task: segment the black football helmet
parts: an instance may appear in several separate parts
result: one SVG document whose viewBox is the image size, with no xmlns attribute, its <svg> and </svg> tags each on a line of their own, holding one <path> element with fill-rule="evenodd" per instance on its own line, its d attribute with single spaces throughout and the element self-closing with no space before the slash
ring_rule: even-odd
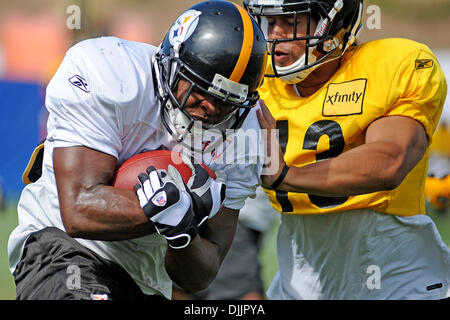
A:
<svg viewBox="0 0 450 320">
<path fill-rule="evenodd" d="M 268 39 L 271 57 L 271 68 L 273 72 L 266 74 L 267 77 L 278 77 L 289 83 L 297 83 L 302 81 L 316 68 L 321 64 L 332 60 L 341 57 L 348 48 L 354 43 L 362 27 L 363 0 L 248 0 L 244 0 L 244 6 L 259 22 L 267 38 L 267 32 L 268 28 L 267 17 L 278 16 L 293 17 L 293 38 Z M 293 64 L 284 67 L 276 66 L 274 58 L 277 44 L 288 41 L 297 41 L 299 40 L 306 41 L 305 54 Z M 308 15 L 306 35 L 297 36 L 297 19 L 298 15 Z M 316 30 L 311 30 L 310 24 L 312 18 L 317 24 Z M 317 52 L 323 54 L 318 56 Z"/>
<path fill-rule="evenodd" d="M 267 62 L 267 44 L 262 31 L 254 18 L 243 8 L 231 2 L 225 1 L 206 1 L 194 5 L 179 16 L 170 28 L 153 60 L 161 107 L 162 120 L 169 133 L 179 142 L 183 141 L 188 134 L 194 135 L 213 128 L 228 129 L 239 129 L 250 109 L 255 105 L 259 98 L 257 90 L 262 83 Z M 186 101 L 193 90 L 213 97 L 220 108 L 226 108 L 225 117 L 218 123 L 210 124 L 202 123 L 200 130 L 196 130 L 198 121 L 185 110 Z M 174 94 L 174 92 L 180 79 L 187 81 L 190 85 L 186 95 L 180 102 Z"/>
</svg>

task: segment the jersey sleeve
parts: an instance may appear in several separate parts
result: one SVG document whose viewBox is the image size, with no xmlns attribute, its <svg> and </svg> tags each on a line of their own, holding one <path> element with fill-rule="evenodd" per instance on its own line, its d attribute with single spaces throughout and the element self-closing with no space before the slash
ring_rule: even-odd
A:
<svg viewBox="0 0 450 320">
<path fill-rule="evenodd" d="M 391 84 L 388 105 L 392 105 L 391 106 L 386 116 L 405 116 L 410 117 L 420 122 L 425 129 L 430 143 L 434 132 L 437 126 L 443 107 L 447 92 L 447 84 L 442 70 L 437 60 L 428 48 L 423 46 L 403 60 L 398 69 Z"/>
<path fill-rule="evenodd" d="M 257 175 L 258 167 L 257 165 L 233 165 L 227 170 L 225 172 L 227 176 L 226 191 L 226 199 L 224 203 L 224 207 L 231 209 L 240 210 L 244 205 L 247 198 L 256 198 L 256 190 L 259 183 L 259 176 Z"/>
<path fill-rule="evenodd" d="M 265 151 L 259 124 L 256 115 L 256 107 L 248 115 L 242 127 L 236 133 L 233 137 L 233 143 L 227 147 L 224 153 L 227 156 L 218 162 L 224 165 L 219 165 L 215 168 L 222 171 L 227 177 L 226 186 L 226 199 L 224 203 L 225 207 L 230 209 L 239 210 L 243 207 L 247 198 L 255 198 L 257 188 L 261 182 L 260 178 L 262 171 Z M 214 166 L 210 167 L 215 170 Z"/>
<path fill-rule="evenodd" d="M 110 77 L 111 68 L 105 65 L 107 61 L 103 60 L 93 44 L 91 39 L 76 45 L 69 50 L 59 68 L 47 87 L 46 96 L 46 106 L 49 112 L 49 130 L 47 139 L 53 139 L 55 147 L 82 145 L 111 155 L 117 158 L 121 147 L 121 134 L 118 120 L 121 116 L 117 101 L 114 97 L 114 92 L 117 80 Z"/>
</svg>

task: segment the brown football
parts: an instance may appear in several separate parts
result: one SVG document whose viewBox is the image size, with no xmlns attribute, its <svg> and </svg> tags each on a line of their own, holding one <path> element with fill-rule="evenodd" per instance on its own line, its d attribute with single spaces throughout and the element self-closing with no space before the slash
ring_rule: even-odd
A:
<svg viewBox="0 0 450 320">
<path fill-rule="evenodd" d="M 180 153 L 168 150 L 156 150 L 152 151 L 149 151 L 135 155 L 121 164 L 117 169 L 113 179 L 113 186 L 117 188 L 132 190 L 135 184 L 139 183 L 138 176 L 141 173 L 145 172 L 148 167 L 153 166 L 157 169 L 162 169 L 167 171 L 169 163 L 172 165 L 178 170 L 182 177 L 184 182 L 187 183 L 192 174 L 191 170 L 182 160 Z M 202 165 L 208 172 L 211 177 L 215 179 L 216 177 L 213 171 L 203 164 Z"/>
</svg>

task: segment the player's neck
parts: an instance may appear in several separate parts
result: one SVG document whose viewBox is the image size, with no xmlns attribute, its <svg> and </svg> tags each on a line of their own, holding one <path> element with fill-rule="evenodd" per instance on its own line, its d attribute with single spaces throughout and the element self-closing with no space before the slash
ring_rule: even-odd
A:
<svg viewBox="0 0 450 320">
<path fill-rule="evenodd" d="M 306 79 L 301 82 L 296 84 L 297 91 L 299 92 L 302 97 L 306 97 L 310 96 L 319 90 L 336 72 L 339 68 L 341 59 L 336 59 L 325 64 L 319 67 L 310 74 Z"/>
</svg>

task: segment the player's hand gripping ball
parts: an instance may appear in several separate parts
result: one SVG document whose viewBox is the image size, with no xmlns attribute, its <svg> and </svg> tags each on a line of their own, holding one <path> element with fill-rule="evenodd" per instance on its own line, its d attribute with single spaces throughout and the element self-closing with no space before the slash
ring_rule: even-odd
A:
<svg viewBox="0 0 450 320">
<path fill-rule="evenodd" d="M 135 155 L 121 164 L 117 169 L 113 181 L 113 187 L 132 190 L 137 181 L 138 174 L 145 172 L 148 167 L 153 166 L 158 170 L 161 170 L 167 172 L 169 164 L 176 168 L 186 184 L 191 177 L 192 172 L 188 165 L 184 163 L 180 153 L 168 150 L 156 150 L 152 151 L 149 151 Z M 214 172 L 204 165 L 201 166 L 208 172 L 209 176 L 215 179 L 216 177 Z"/>
<path fill-rule="evenodd" d="M 169 163 L 167 172 L 164 176 L 153 166 L 148 167 L 145 172 L 138 175 L 139 182 L 133 188 L 145 215 L 154 225 L 158 233 L 165 237 L 170 247 L 177 249 L 185 248 L 197 234 L 198 229 L 192 209 L 191 199 L 186 189 L 179 172 Z"/>
<path fill-rule="evenodd" d="M 137 177 L 152 165 L 164 179 L 167 173 L 169 165 L 173 166 L 180 174 L 182 181 L 174 181 L 179 185 L 183 184 L 192 199 L 192 207 L 198 227 L 209 218 L 211 218 L 219 211 L 223 204 L 225 197 L 225 193 L 226 187 L 225 183 L 226 179 L 225 175 L 219 171 L 214 172 L 206 166 L 194 159 L 173 151 L 167 150 L 156 150 L 142 153 L 134 156 L 124 162 L 117 170 L 113 180 L 113 186 L 119 188 L 133 190 L 134 186 L 138 181 Z"/>
</svg>

